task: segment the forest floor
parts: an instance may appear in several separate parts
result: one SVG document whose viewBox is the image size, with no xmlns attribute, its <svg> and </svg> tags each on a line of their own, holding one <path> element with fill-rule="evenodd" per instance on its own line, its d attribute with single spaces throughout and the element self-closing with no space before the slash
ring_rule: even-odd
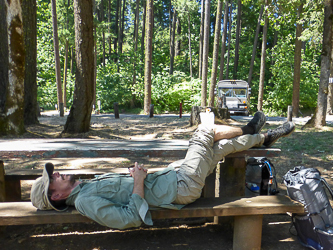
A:
<svg viewBox="0 0 333 250">
<path fill-rule="evenodd" d="M 189 219 L 185 220 L 166 220 L 156 221 L 153 227 L 143 227 L 139 229 L 113 230 L 93 223 L 81 224 L 65 224 L 18 226 L 9 226 L 1 229 L 0 238 L 3 249 L 57 249 L 158 249 L 232 249 L 232 226 L 228 224 L 214 224 L 204 219 Z M 189 139 L 196 127 L 189 127 L 189 115 L 185 115 L 181 118 L 177 115 L 155 115 L 152 119 L 142 115 L 131 115 L 121 114 L 119 119 L 115 119 L 112 114 L 93 115 L 91 121 L 91 130 L 85 134 L 70 135 L 61 133 L 67 117 L 60 117 L 53 112 L 43 112 L 39 120 L 40 124 L 27 127 L 27 132 L 18 138 L 80 138 L 121 140 L 142 139 L 158 139 L 162 140 L 177 139 Z M 333 184 L 333 149 L 333 128 L 331 124 L 321 129 L 302 128 L 305 122 L 296 122 L 297 129 L 291 136 L 278 141 L 274 147 L 282 149 L 281 157 L 271 159 L 276 169 L 280 192 L 286 194 L 286 189 L 281 179 L 285 173 L 296 166 L 317 167 L 329 184 Z M 89 159 L 48 159 L 40 161 L 14 159 L 5 162 L 5 169 L 12 168 L 42 168 L 46 160 L 54 162 L 57 168 L 125 167 L 136 161 L 143 163 L 148 167 L 165 166 L 176 159 L 168 159 L 150 158 L 134 159 L 130 158 L 97 159 L 93 162 Z M 262 240 L 262 249 L 267 250 L 298 249 L 306 249 L 298 243 L 295 230 L 292 226 L 290 215 L 270 215 L 264 216 Z M 244 126 L 249 120 L 237 119 L 220 120 L 220 123 L 238 126 Z M 22 183 L 23 193 L 23 199 L 29 200 L 31 181 L 26 181 Z M 282 123 L 284 119 L 269 119 L 264 130 L 276 127 Z M 9 136 L 1 139 L 9 139 L 14 138 Z"/>
</svg>

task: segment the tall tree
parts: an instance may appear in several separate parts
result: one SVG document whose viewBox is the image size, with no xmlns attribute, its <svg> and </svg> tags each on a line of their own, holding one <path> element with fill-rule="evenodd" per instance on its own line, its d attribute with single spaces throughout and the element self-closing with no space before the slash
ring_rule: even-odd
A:
<svg viewBox="0 0 333 250">
<path fill-rule="evenodd" d="M 172 75 L 173 73 L 174 60 L 175 54 L 175 32 L 176 28 L 177 12 L 175 8 L 174 9 L 173 14 L 172 25 L 172 29 L 170 43 L 170 65 L 169 74 Z"/>
<path fill-rule="evenodd" d="M 151 81 L 152 59 L 152 48 L 153 28 L 154 24 L 153 15 L 153 0 L 147 0 L 146 3 L 146 25 L 145 52 L 145 65 L 144 82 L 145 86 L 144 103 L 144 110 L 145 114 L 149 114 L 150 107 L 151 101 Z"/>
<path fill-rule="evenodd" d="M 236 79 L 237 79 L 238 71 L 239 51 L 239 42 L 240 38 L 241 24 L 241 9 L 242 3 L 241 5 L 241 0 L 238 0 L 237 15 L 237 20 L 236 35 L 235 52 L 234 68 L 233 73 L 233 78 Z"/>
<path fill-rule="evenodd" d="M 299 39 L 302 33 L 302 24 L 298 21 L 300 21 L 303 7 L 302 3 L 298 8 L 297 14 L 296 33 L 295 45 L 294 62 L 294 70 L 293 87 L 292 108 L 292 112 L 293 116 L 298 117 L 299 109 L 300 86 L 301 66 L 301 57 L 302 41 Z"/>
<path fill-rule="evenodd" d="M 62 89 L 61 81 L 60 62 L 59 46 L 58 33 L 57 17 L 56 4 L 56 0 L 51 0 L 52 11 L 53 31 L 54 52 L 55 62 L 55 66 L 56 80 L 57 88 L 58 104 L 58 108 L 60 112 L 60 116 L 63 117 L 64 115 L 64 107 Z"/>
<path fill-rule="evenodd" d="M 201 18 L 200 27 L 199 44 L 199 58 L 198 62 L 199 74 L 199 79 L 201 79 L 202 75 L 202 64 L 203 46 L 204 29 L 205 11 L 205 0 L 201 0 Z"/>
<path fill-rule="evenodd" d="M 321 57 L 321 66 L 320 81 L 318 93 L 317 106 L 314 122 L 315 127 L 325 126 L 326 122 L 327 102 L 328 86 L 330 71 L 330 67 L 332 44 L 332 26 L 333 4 L 333 0 L 324 0 L 324 22 L 323 37 L 323 41 Z"/>
<path fill-rule="evenodd" d="M 203 50 L 203 55 L 202 62 L 203 60 L 202 67 L 202 77 L 201 96 L 201 106 L 206 106 L 207 102 L 207 82 L 208 64 L 209 44 L 210 24 L 210 1 L 206 1 L 205 6 L 205 18 L 204 29 Z"/>
<path fill-rule="evenodd" d="M 193 74 L 192 65 L 192 56 L 191 41 L 191 22 L 190 15 L 189 11 L 187 15 L 188 17 L 188 37 L 189 49 L 190 69 L 190 76 L 192 79 Z"/>
<path fill-rule="evenodd" d="M 37 115 L 38 108 L 37 101 L 37 77 L 36 79 L 37 71 L 37 11 L 36 0 L 30 1 L 22 1 L 23 27 L 24 33 L 25 55 L 25 66 L 24 89 L 24 124 L 26 125 L 35 124 L 39 123 Z"/>
<path fill-rule="evenodd" d="M 177 19 L 176 26 L 177 34 L 175 42 L 175 56 L 179 56 L 180 55 L 181 47 L 181 22 L 179 16 L 180 15 L 177 15 Z"/>
<path fill-rule="evenodd" d="M 14 0 L 10 1 L 2 0 L 0 2 L 0 83 L 0 135 L 14 134 L 16 135 L 21 134 L 25 131 L 24 126 L 24 71 L 25 59 L 23 30 L 21 2 L 20 0 Z"/>
<path fill-rule="evenodd" d="M 333 115 L 333 47 L 331 50 L 331 58 L 330 71 L 330 75 L 328 89 L 327 106 L 327 114 Z M 333 40 L 333 37 L 332 38 Z"/>
<path fill-rule="evenodd" d="M 261 21 L 264 9 L 264 5 L 262 5 L 260 10 L 257 24 L 255 36 L 253 46 L 252 55 L 250 65 L 249 73 L 248 78 L 248 83 L 250 87 L 251 85 L 252 77 L 254 64 L 256 53 L 258 40 L 260 28 L 261 26 Z"/>
<path fill-rule="evenodd" d="M 229 79 L 229 68 L 230 58 L 231 42 L 232 23 L 232 1 L 230 1 L 229 13 L 228 22 L 228 45 L 227 60 L 226 75 L 226 79 Z"/>
<path fill-rule="evenodd" d="M 263 104 L 264 84 L 265 75 L 265 71 L 266 53 L 267 38 L 268 22 L 268 14 L 267 10 L 269 2 L 268 4 L 268 1 L 270 0 L 265 0 L 265 21 L 263 30 L 262 47 L 261 57 L 260 74 L 259 87 L 258 102 L 257 109 L 262 112 Z"/>
<path fill-rule="evenodd" d="M 211 77 L 211 81 L 209 93 L 208 106 L 213 107 L 214 105 L 214 99 L 215 93 L 214 95 L 215 90 L 217 74 L 218 61 L 219 43 L 220 34 L 221 26 L 222 8 L 222 4 L 221 0 L 218 0 L 215 29 L 214 41 L 213 56 L 213 61 Z"/>
<path fill-rule="evenodd" d="M 227 32 L 228 17 L 229 1 L 227 0 L 225 2 L 225 6 L 223 18 L 223 31 L 221 45 L 221 52 L 220 67 L 219 80 L 223 80 L 224 64 L 225 51 L 225 47 Z"/>
<path fill-rule="evenodd" d="M 75 36 L 76 58 L 77 67 L 76 74 L 74 96 L 73 104 L 72 106 L 64 128 L 64 133 L 83 133 L 89 131 L 94 91 L 94 49 L 93 26 L 93 5 L 91 0 L 74 0 L 74 6 Z"/>
</svg>

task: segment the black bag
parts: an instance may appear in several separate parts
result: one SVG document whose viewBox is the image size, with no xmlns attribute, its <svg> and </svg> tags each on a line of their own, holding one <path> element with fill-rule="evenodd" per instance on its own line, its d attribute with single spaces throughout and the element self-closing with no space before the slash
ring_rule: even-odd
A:
<svg viewBox="0 0 333 250">
<path fill-rule="evenodd" d="M 324 188 L 326 187 L 333 199 L 333 193 L 324 178 L 322 178 L 319 171 L 314 168 L 307 168 L 300 166 L 288 171 L 283 177 L 285 185 L 287 186 L 287 192 L 291 199 L 295 200 L 304 204 L 304 207 L 306 214 L 293 214 L 292 220 L 297 232 L 298 238 L 301 244 L 312 249 L 321 250 L 326 250 L 333 249 L 333 211 Z"/>
<path fill-rule="evenodd" d="M 245 189 L 245 195 L 249 197 L 260 195 L 273 195 L 278 193 L 277 187 L 275 167 L 273 165 L 267 158 L 263 157 L 252 157 L 247 160 L 245 183 L 246 188 Z"/>
</svg>

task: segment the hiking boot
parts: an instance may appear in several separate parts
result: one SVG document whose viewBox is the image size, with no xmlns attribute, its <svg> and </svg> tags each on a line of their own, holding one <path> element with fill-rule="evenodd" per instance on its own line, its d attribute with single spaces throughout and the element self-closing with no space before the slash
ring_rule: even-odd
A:
<svg viewBox="0 0 333 250">
<path fill-rule="evenodd" d="M 292 122 L 286 122 L 284 123 L 275 129 L 271 130 L 271 129 L 267 131 L 268 139 L 265 139 L 264 145 L 267 147 L 269 147 L 273 145 L 279 138 L 289 136 L 295 129 L 295 124 Z"/>
<path fill-rule="evenodd" d="M 262 129 L 265 126 L 266 120 L 265 114 L 261 111 L 257 111 L 259 112 L 256 112 L 252 119 L 246 126 L 253 128 L 253 134 L 258 134 Z"/>
</svg>

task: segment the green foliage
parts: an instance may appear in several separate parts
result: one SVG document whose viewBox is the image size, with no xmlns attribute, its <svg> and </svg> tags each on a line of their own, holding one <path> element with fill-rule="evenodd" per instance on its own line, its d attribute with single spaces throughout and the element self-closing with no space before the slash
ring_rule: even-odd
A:
<svg viewBox="0 0 333 250">
<path fill-rule="evenodd" d="M 305 45 L 302 54 L 300 99 L 300 109 L 314 108 L 316 104 L 320 72 L 320 57 L 322 33 L 323 12 L 322 1 L 305 1 L 302 18 L 298 21 L 296 12 L 301 0 L 274 2 L 269 6 L 269 22 L 265 73 L 264 110 L 270 114 L 281 115 L 286 111 L 292 100 L 295 32 L 295 22 L 303 23 L 304 31 L 301 38 Z M 200 1 L 188 0 L 159 0 L 154 2 L 154 25 L 152 67 L 152 94 L 151 99 L 157 113 L 167 111 L 174 112 L 179 110 L 179 103 L 183 102 L 183 111 L 190 111 L 192 105 L 201 105 L 201 79 L 190 79 L 188 28 L 188 18 L 190 18 L 191 40 L 193 75 L 197 78 L 198 72 L 201 7 Z M 134 16 L 136 5 L 136 0 L 126 1 L 125 19 L 122 54 L 115 50 L 115 44 L 118 33 L 115 24 L 116 1 L 110 1 L 110 14 L 108 12 L 108 2 L 98 0 L 95 4 L 94 22 L 96 29 L 95 37 L 96 41 L 97 76 L 96 83 L 96 100 L 101 100 L 102 112 L 109 112 L 113 110 L 113 103 L 117 101 L 122 109 L 135 108 L 142 108 L 144 100 L 144 56 L 141 52 L 141 43 L 143 23 L 143 9 L 142 0 L 140 3 L 138 48 L 134 50 Z M 54 63 L 52 23 L 50 1 L 38 0 L 37 21 L 38 28 L 37 63 L 38 102 L 45 108 L 53 108 L 57 100 L 57 94 Z M 239 61 L 237 73 L 237 79 L 247 80 L 250 66 L 254 38 L 259 12 L 264 1 L 259 0 L 249 1 L 242 1 L 242 26 L 239 48 Z M 62 80 L 65 57 L 65 42 L 69 41 L 69 46 L 74 46 L 74 18 L 72 1 L 67 7 L 68 1 L 58 0 L 57 5 L 61 68 Z M 169 75 L 170 59 L 170 28 L 169 7 L 170 1 L 173 8 L 176 8 L 180 19 L 181 34 L 176 34 L 176 40 L 180 42 L 180 54 L 174 58 L 174 75 Z M 260 32 L 256 53 L 252 82 L 251 110 L 256 110 L 260 70 L 261 40 L 262 35 Z M 231 27 L 229 73 L 226 77 L 227 59 L 224 66 L 224 79 L 232 78 L 235 58 L 235 48 L 237 4 L 233 3 L 233 20 Z M 211 22 L 210 45 L 208 69 L 208 90 L 211 79 L 210 75 L 212 64 L 212 49 L 214 37 L 215 19 L 217 1 L 211 1 Z M 71 105 L 73 98 L 75 75 L 67 70 L 67 107 Z M 106 59 L 105 65 L 102 64 L 104 55 Z M 111 23 L 107 22 L 110 16 Z M 228 53 L 226 49 L 225 60 Z"/>
</svg>

